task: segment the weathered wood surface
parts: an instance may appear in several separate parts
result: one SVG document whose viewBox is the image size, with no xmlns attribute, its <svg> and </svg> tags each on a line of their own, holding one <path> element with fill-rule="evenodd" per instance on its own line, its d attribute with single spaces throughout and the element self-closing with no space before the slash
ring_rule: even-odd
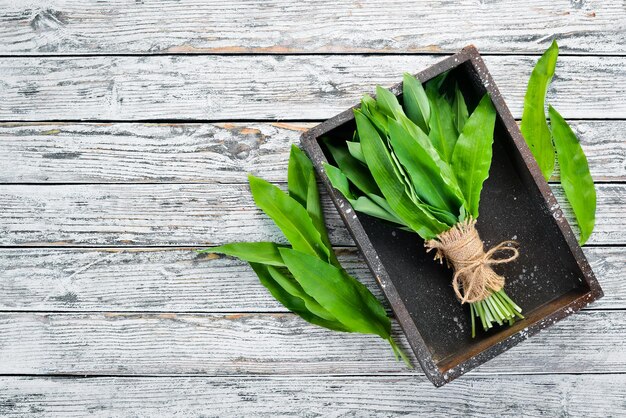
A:
<svg viewBox="0 0 626 418">
<path fill-rule="evenodd" d="M 3 340 L 0 355 L 0 374 L 154 375 L 179 374 L 229 375 L 236 374 L 371 374 L 408 372 L 404 363 L 395 361 L 388 343 L 373 335 L 339 333 L 312 326 L 291 313 L 263 314 L 235 314 L 63 313 L 1 313 L 0 318 L 0 334 Z M 558 323 L 477 369 L 476 373 L 485 372 L 510 373 L 626 373 L 626 311 L 589 311 L 580 313 Z M 405 350 L 409 345 L 395 322 L 393 334 Z"/>
<path fill-rule="evenodd" d="M 238 260 L 216 255 L 196 255 L 191 248 L 147 248 L 75 249 L 18 248 L 0 250 L 0 311 L 68 311 L 178 312 L 224 312 L 229 313 L 252 312 L 286 312 L 285 308 L 273 299 L 263 287 L 247 264 Z M 587 247 L 583 249 L 606 295 L 591 305 L 590 309 L 626 309 L 626 258 L 624 249 L 617 247 Z M 381 301 L 385 299 L 355 247 L 336 248 L 340 262 L 349 272 L 368 286 Z"/>
<path fill-rule="evenodd" d="M 403 71 L 416 72 L 439 60 L 440 56 L 276 56 L 134 56 L 14 58 L 5 58 L 0 61 L 0 121 L 85 120 L 136 120 L 173 119 L 226 120 L 259 119 L 294 120 L 325 119 L 357 103 L 363 93 L 373 92 L 376 84 L 387 86 L 400 82 Z M 548 100 L 565 118 L 626 118 L 626 74 L 624 57 L 592 57 L 566 56 L 560 58 L 555 79 L 550 88 Z M 520 118 L 523 98 L 529 76 L 537 57 L 523 56 L 486 56 L 485 60 L 513 114 Z"/>
<path fill-rule="evenodd" d="M 1 377 L 0 385 L 6 389 L 0 394 L 0 414 L 11 417 L 30 417 L 34 415 L 73 417 L 93 416 L 97 417 L 124 416 L 245 416 L 266 417 L 289 416 L 330 416 L 334 417 L 393 416 L 448 417 L 452 416 L 501 417 L 539 417 L 552 416 L 618 417 L 626 415 L 626 402 L 624 396 L 625 374 L 597 375 L 467 376 L 441 388 L 435 388 L 421 376 L 289 377 L 182 377 L 176 378 L 142 377 L 132 378 L 107 377 L 76 379 L 57 377 Z"/>
<path fill-rule="evenodd" d="M 384 52 L 398 53 L 417 52 L 451 52 L 473 42 L 490 52 L 541 52 L 556 35 L 563 50 L 572 53 L 594 53 L 616 54 L 626 52 L 626 12 L 620 0 L 553 1 L 531 0 L 518 1 L 512 0 L 457 2 L 439 0 L 417 1 L 316 1 L 298 2 L 275 0 L 261 2 L 239 1 L 228 3 L 217 1 L 200 2 L 189 0 L 173 2 L 162 0 L 147 2 L 114 2 L 47 1 L 41 4 L 6 0 L 0 2 L 0 54 L 65 54 L 132 53 L 147 54 L 167 52 L 176 53 L 305 53 Z"/>
<path fill-rule="evenodd" d="M 0 245 L 95 246 L 109 246 L 130 245 L 143 246 L 192 245 L 199 246 L 220 244 L 235 241 L 285 241 L 278 229 L 254 204 L 247 185 L 243 184 L 222 185 L 217 184 L 106 184 L 102 185 L 0 185 L 0 212 L 2 216 L 0 227 Z M 598 198 L 596 226 L 588 244 L 626 244 L 626 238 L 626 184 L 596 184 Z M 332 203 L 324 192 L 322 199 L 331 240 L 337 246 L 354 245 Z M 567 216 L 572 213 L 564 201 L 561 187 L 553 184 L 553 189 Z"/>
<path fill-rule="evenodd" d="M 245 183 L 247 173 L 253 173 L 271 181 L 285 181 L 290 144 L 298 143 L 301 131 L 313 127 L 314 123 L 227 123 L 207 124 L 185 123 L 152 124 L 130 123 L 99 124 L 89 123 L 0 123 L 0 183 L 97 183 L 162 182 Z M 578 135 L 589 162 L 594 181 L 626 181 L 626 121 L 620 120 L 600 121 L 587 120 L 570 122 Z"/>
</svg>

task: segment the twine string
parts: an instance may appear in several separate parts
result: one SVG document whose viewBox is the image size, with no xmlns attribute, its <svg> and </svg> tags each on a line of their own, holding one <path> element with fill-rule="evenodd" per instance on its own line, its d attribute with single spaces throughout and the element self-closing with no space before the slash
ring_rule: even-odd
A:
<svg viewBox="0 0 626 418">
<path fill-rule="evenodd" d="M 426 251 L 436 250 L 435 259 L 443 263 L 444 259 L 454 270 L 452 285 L 456 295 L 462 303 L 472 303 L 486 299 L 491 293 L 499 291 L 504 285 L 504 278 L 496 273 L 491 266 L 510 262 L 520 257 L 515 241 L 504 241 L 485 252 L 483 243 L 475 227 L 476 220 L 468 219 L 457 224 L 449 230 L 442 233 L 435 238 L 425 242 Z M 503 258 L 494 258 L 496 254 L 507 250 L 511 255 Z"/>
</svg>

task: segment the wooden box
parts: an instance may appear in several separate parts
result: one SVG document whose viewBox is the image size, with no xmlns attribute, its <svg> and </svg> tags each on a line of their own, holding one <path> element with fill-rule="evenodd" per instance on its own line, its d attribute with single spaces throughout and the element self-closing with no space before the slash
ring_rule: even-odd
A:
<svg viewBox="0 0 626 418">
<path fill-rule="evenodd" d="M 356 126 L 351 108 L 302 134 L 302 145 L 313 161 L 317 172 L 366 261 L 385 294 L 417 358 L 428 378 L 437 386 L 441 386 L 514 346 L 535 333 L 572 314 L 603 295 L 602 291 L 572 231 L 523 138 L 519 129 L 478 52 L 472 45 L 415 75 L 422 83 L 446 71 L 456 78 L 471 111 L 485 92 L 489 92 L 497 112 L 491 170 L 482 192 L 478 229 L 487 249 L 501 241 L 514 239 L 519 243 L 520 257 L 514 262 L 495 266 L 495 270 L 507 278 L 505 290 L 523 310 L 525 318 L 511 326 L 496 326 L 487 333 L 477 329 L 476 338 L 472 338 L 468 304 L 461 306 L 451 287 L 452 270 L 435 262 L 432 254 L 426 254 L 421 238 L 417 234 L 402 231 L 371 217 L 355 212 L 339 192 L 333 189 L 321 165 L 331 157 L 320 141 L 321 136 L 336 141 L 351 139 Z M 402 102 L 402 84 L 397 84 L 390 89 Z"/>
</svg>

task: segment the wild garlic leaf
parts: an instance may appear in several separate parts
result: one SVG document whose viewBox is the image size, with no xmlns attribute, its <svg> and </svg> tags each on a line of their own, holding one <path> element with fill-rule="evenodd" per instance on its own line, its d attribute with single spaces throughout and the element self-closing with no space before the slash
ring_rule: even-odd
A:
<svg viewBox="0 0 626 418">
<path fill-rule="evenodd" d="M 432 238 L 447 229 L 446 225 L 438 221 L 421 207 L 414 203 L 406 193 L 404 181 L 397 173 L 391 156 L 387 147 L 376 130 L 364 114 L 357 109 L 354 112 L 364 155 L 369 169 L 384 196 L 394 212 L 404 223 L 426 239 Z"/>
<path fill-rule="evenodd" d="M 455 95 L 453 105 L 454 112 L 455 118 L 455 123 L 458 133 L 462 132 L 464 126 L 469 116 L 468 110 L 465 101 L 464 97 L 462 93 L 457 84 L 455 84 Z"/>
<path fill-rule="evenodd" d="M 454 212 L 458 214 L 458 210 L 462 203 L 451 188 L 443 181 L 439 167 L 429 154 L 414 137 L 399 121 L 389 121 L 389 133 L 393 151 L 405 168 L 412 182 L 415 186 L 416 192 L 422 201 L 449 213 L 451 217 Z M 414 133 L 425 135 L 418 128 Z"/>
<path fill-rule="evenodd" d="M 322 258 L 327 261 L 331 259 L 329 250 L 324 243 L 319 232 L 315 227 L 310 216 L 304 207 L 296 200 L 285 193 L 277 187 L 262 179 L 249 175 L 250 188 L 255 202 L 275 223 L 281 230 L 294 249 Z"/>
<path fill-rule="evenodd" d="M 299 283 L 293 277 L 289 271 L 285 269 L 279 269 L 272 266 L 268 266 L 268 271 L 274 281 L 287 292 L 291 295 L 300 298 L 304 303 L 306 309 L 320 318 L 331 321 L 336 321 L 336 318 L 331 314 L 303 290 Z"/>
<path fill-rule="evenodd" d="M 401 115 L 405 115 L 401 105 L 399 103 L 397 98 L 391 91 L 380 86 L 376 86 L 376 101 L 378 109 L 389 118 L 395 118 Z"/>
<path fill-rule="evenodd" d="M 403 77 L 403 103 L 405 110 L 406 116 L 426 133 L 429 132 L 428 124 L 430 117 L 430 106 L 428 98 L 421 82 L 411 75 L 406 72 Z"/>
<path fill-rule="evenodd" d="M 360 142 L 347 141 L 346 143 L 348 148 L 349 153 L 356 159 L 361 162 L 361 163 L 366 164 L 362 151 Z"/>
<path fill-rule="evenodd" d="M 486 93 L 468 119 L 461 134 L 458 139 L 452 156 L 451 165 L 465 199 L 467 212 L 472 218 L 478 219 L 480 195 L 484 182 L 488 176 L 492 158 L 492 145 L 496 116 L 496 112 L 489 96 Z"/>
<path fill-rule="evenodd" d="M 525 96 L 523 114 L 520 129 L 546 181 L 552 176 L 555 162 L 555 153 L 551 138 L 551 133 L 546 120 L 545 109 L 545 99 L 548 86 L 554 74 L 558 55 L 558 45 L 554 40 L 551 45 L 539 59 L 531 74 Z"/>
<path fill-rule="evenodd" d="M 339 190 L 342 194 L 349 202 L 355 211 L 360 212 L 395 223 L 402 224 L 402 221 L 394 215 L 388 210 L 375 203 L 371 197 L 375 196 L 386 204 L 385 200 L 375 195 L 361 196 L 357 198 L 350 190 L 348 178 L 338 168 L 328 164 L 324 164 L 324 168 L 331 183 L 335 189 Z"/>
<path fill-rule="evenodd" d="M 272 242 L 237 242 L 209 248 L 197 252 L 202 253 L 217 253 L 226 255 L 236 257 L 248 262 L 265 264 L 275 266 L 284 267 L 284 263 L 278 250 L 280 246 Z"/>
<path fill-rule="evenodd" d="M 306 208 L 307 204 L 308 189 L 309 183 L 309 178 L 314 175 L 312 163 L 296 145 L 292 145 L 291 148 L 288 166 L 288 186 L 289 196 L 298 201 L 302 206 Z"/>
<path fill-rule="evenodd" d="M 354 200 L 350 200 L 350 204 L 351 204 L 354 210 L 377 218 L 385 220 L 392 223 L 404 226 L 404 222 L 395 215 L 393 213 L 391 210 L 387 210 L 382 206 L 378 204 L 369 196 L 361 196 Z"/>
<path fill-rule="evenodd" d="M 290 249 L 286 249 L 281 254 L 290 271 L 305 291 L 334 316 L 350 331 L 377 335 L 385 339 L 390 338 L 391 324 L 382 305 L 362 284 L 342 270 L 322 261 L 318 258 Z"/>
<path fill-rule="evenodd" d="M 260 281 L 268 290 L 274 298 L 289 310 L 302 318 L 308 322 L 326 328 L 337 331 L 350 332 L 344 325 L 337 321 L 329 321 L 317 316 L 307 309 L 303 300 L 290 294 L 286 291 L 273 279 L 268 270 L 268 266 L 257 263 L 250 263 L 250 265 L 257 275 Z"/>
<path fill-rule="evenodd" d="M 587 160 L 578 139 L 572 129 L 558 112 L 550 105 L 549 112 L 552 135 L 554 141 L 560 169 L 561 182 L 567 199 L 570 203 L 578 224 L 581 233 L 579 242 L 582 246 L 589 238 L 594 228 L 596 207 L 596 194 L 594 184 L 590 172 Z"/>
<path fill-rule="evenodd" d="M 452 107 L 446 98 L 442 95 L 431 90 L 427 90 L 431 106 L 431 116 L 429 122 L 429 136 L 434 146 L 438 151 L 442 159 L 447 162 L 450 161 L 458 137 L 458 133 L 456 129 Z"/>
<path fill-rule="evenodd" d="M 344 174 L 356 187 L 364 193 L 370 193 L 379 194 L 380 190 L 367 167 L 354 158 L 345 147 L 337 146 L 330 141 L 326 141 L 326 145 L 337 165 Z"/>
<path fill-rule="evenodd" d="M 460 203 L 456 211 L 451 213 L 458 214 L 464 203 L 464 198 L 450 164 L 442 159 L 439 153 L 434 147 L 429 137 L 416 125 L 407 118 L 400 118 L 403 126 L 427 153 L 437 166 L 442 180 L 446 185 L 448 190 L 452 192 L 456 196 L 456 200 Z"/>
<path fill-rule="evenodd" d="M 382 112 L 379 108 L 377 102 L 372 97 L 368 95 L 364 95 L 361 101 L 361 105 L 360 109 L 363 114 L 367 116 L 374 125 L 378 131 L 380 135 L 386 135 L 387 129 L 387 115 Z"/>
</svg>

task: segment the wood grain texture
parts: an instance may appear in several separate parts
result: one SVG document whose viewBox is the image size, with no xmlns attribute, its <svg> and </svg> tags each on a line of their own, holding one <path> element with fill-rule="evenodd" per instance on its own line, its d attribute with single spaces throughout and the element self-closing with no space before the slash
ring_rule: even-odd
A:
<svg viewBox="0 0 626 418">
<path fill-rule="evenodd" d="M 143 2 L 109 1 L 105 3 L 55 0 L 40 3 L 0 1 L 0 54 L 66 54 L 131 53 L 146 54 L 167 52 L 174 53 L 210 53 L 389 52 L 393 53 L 453 51 L 473 42 L 488 52 L 540 52 L 546 49 L 553 37 L 558 37 L 562 50 L 575 53 L 602 53 L 613 54 L 626 52 L 626 12 L 620 0 L 553 1 L 529 0 L 520 1 L 510 0 L 458 2 L 431 0 L 412 2 L 378 0 L 362 2 L 328 0 L 299 2 L 276 0 L 267 1 L 201 2 L 192 0 Z"/>
<path fill-rule="evenodd" d="M 387 86 L 400 82 L 403 71 L 417 72 L 442 58 L 438 56 L 268 56 L 133 56 L 22 58 L 6 58 L 0 61 L 0 72 L 3 76 L 0 86 L 0 121 L 57 120 L 135 120 L 174 119 L 217 120 L 266 119 L 316 120 L 328 118 L 357 103 L 363 93 L 373 92 L 376 84 Z M 625 57 L 605 57 L 601 58 L 570 56 L 559 59 L 557 77 L 551 85 L 548 100 L 565 118 L 626 118 L 626 86 Z M 537 57 L 521 56 L 487 56 L 485 60 L 514 115 L 520 118 L 524 91 Z"/>
<path fill-rule="evenodd" d="M 229 123 L 207 124 L 185 123 L 161 124 L 123 123 L 105 124 L 83 123 L 8 123 L 0 124 L 0 183 L 87 183 L 172 182 L 245 183 L 247 173 L 252 173 L 272 181 L 285 181 L 290 144 L 298 143 L 301 131 L 313 127 L 313 123 Z M 592 175 L 595 181 L 626 181 L 626 121 L 587 121 L 570 122 L 579 137 L 589 162 Z"/>
<path fill-rule="evenodd" d="M 156 375 L 179 374 L 237 375 L 242 374 L 368 374 L 410 372 L 404 364 L 395 360 L 388 343 L 373 335 L 340 333 L 313 326 L 292 314 L 224 314 L 74 313 L 59 314 L 45 313 L 2 313 L 0 317 L 0 334 L 3 340 L 0 355 L 0 374 Z M 558 323 L 478 368 L 476 373 L 597 373 L 626 372 L 626 311 L 586 311 Z M 394 320 L 393 336 L 408 354 L 408 344 Z M 414 373 L 421 374 L 419 367 Z"/>
<path fill-rule="evenodd" d="M 626 402 L 624 397 L 625 375 L 546 375 L 506 377 L 494 376 L 467 376 L 441 388 L 435 388 L 422 376 L 351 377 L 189 377 L 167 378 L 144 377 L 131 379 L 116 377 L 73 379 L 58 377 L 0 377 L 0 384 L 4 389 L 0 396 L 0 413 L 9 417 L 58 416 L 64 417 L 175 416 L 230 416 L 281 417 L 285 416 L 380 417 L 400 416 L 431 417 L 469 416 L 478 417 L 538 417 L 553 416 L 618 417 L 626 414 Z"/>
<path fill-rule="evenodd" d="M 195 254 L 192 249 L 59 249 L 25 248 L 21 249 L 1 249 L 0 254 L 0 311 L 55 311 L 196 312 L 286 312 L 285 308 L 273 299 L 263 287 L 247 264 L 236 259 Z M 617 247 L 586 247 L 584 251 L 605 293 L 604 297 L 589 307 L 592 309 L 626 309 L 626 249 Z M 366 284 L 380 300 L 386 300 L 356 248 L 336 248 L 340 263 L 354 276 Z"/>
<path fill-rule="evenodd" d="M 213 245 L 237 241 L 285 241 L 280 231 L 254 204 L 247 185 L 195 184 L 114 184 L 110 185 L 0 185 L 0 212 L 2 216 L 0 227 L 0 245 L 7 246 L 23 245 L 38 246 L 115 246 L 124 245 L 147 246 Z M 597 184 L 597 223 L 588 244 L 626 244 L 626 184 Z M 322 202 L 326 215 L 331 241 L 337 246 L 350 246 L 354 244 L 327 195 L 322 192 Z M 564 201 L 561 187 L 554 184 L 553 189 L 567 216 L 571 216 L 571 210 Z"/>
</svg>

